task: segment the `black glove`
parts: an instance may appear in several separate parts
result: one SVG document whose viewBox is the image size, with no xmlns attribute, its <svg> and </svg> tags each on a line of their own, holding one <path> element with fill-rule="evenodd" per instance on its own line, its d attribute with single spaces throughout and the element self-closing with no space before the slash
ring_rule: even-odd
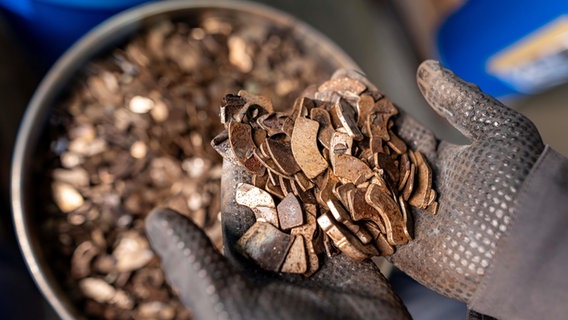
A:
<svg viewBox="0 0 568 320">
<path fill-rule="evenodd" d="M 545 147 L 536 128 L 527 118 L 480 91 L 478 87 L 464 81 L 434 61 L 425 61 L 419 68 L 417 74 L 419 88 L 430 106 L 462 133 L 472 142 L 467 145 L 456 145 L 435 139 L 433 134 L 408 116 L 401 117 L 398 122 L 399 134 L 414 149 L 418 149 L 426 155 L 434 170 L 434 186 L 439 192 L 439 209 L 437 215 L 432 216 L 415 212 L 415 239 L 405 246 L 399 247 L 391 259 L 394 264 L 416 280 L 446 296 L 469 302 L 496 255 L 499 241 L 507 232 L 516 215 L 518 194 L 525 179 Z"/>
<path fill-rule="evenodd" d="M 234 265 L 217 251 L 203 232 L 187 218 L 169 209 L 155 209 L 146 220 L 146 230 L 152 246 L 161 258 L 166 277 L 177 292 L 183 302 L 197 319 L 410 319 L 409 314 L 378 269 L 372 262 L 359 263 L 341 254 L 323 261 L 320 270 L 310 278 L 290 277 L 264 272 L 246 261 Z M 223 225 L 225 234 L 230 229 L 234 233 L 233 225 L 224 220 Z M 231 211 L 224 211 L 224 215 L 242 215 L 247 213 Z"/>
</svg>

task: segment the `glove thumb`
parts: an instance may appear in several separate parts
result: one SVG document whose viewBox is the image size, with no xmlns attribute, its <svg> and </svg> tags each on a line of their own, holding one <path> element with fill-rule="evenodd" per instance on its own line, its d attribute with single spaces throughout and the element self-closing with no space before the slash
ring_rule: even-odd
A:
<svg viewBox="0 0 568 320">
<path fill-rule="evenodd" d="M 231 291 L 231 288 L 245 287 L 243 278 L 214 247 L 203 231 L 188 218 L 170 209 L 159 208 L 153 210 L 145 220 L 145 229 L 151 245 L 153 249 L 161 258 L 162 267 L 169 282 L 177 292 L 185 306 L 191 309 L 193 314 L 199 319 L 215 319 L 228 318 L 227 307 L 235 293 Z"/>
<path fill-rule="evenodd" d="M 512 137 L 523 138 L 528 138 L 532 135 L 538 135 L 538 131 L 530 121 L 519 113 L 507 107 L 489 95 L 482 92 L 477 86 L 467 82 L 457 76 L 449 70 L 441 66 L 439 62 L 431 60 L 426 60 L 419 67 L 417 71 L 417 80 L 420 91 L 430 106 L 439 114 L 446 119 L 465 136 L 473 141 L 493 138 L 508 139 Z"/>
</svg>

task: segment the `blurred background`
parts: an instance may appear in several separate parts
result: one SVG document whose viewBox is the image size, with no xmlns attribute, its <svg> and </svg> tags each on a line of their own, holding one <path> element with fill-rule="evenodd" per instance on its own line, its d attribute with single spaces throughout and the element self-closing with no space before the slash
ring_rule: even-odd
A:
<svg viewBox="0 0 568 320">
<path fill-rule="evenodd" d="M 476 83 L 484 90 L 530 118 L 537 126 L 545 142 L 563 154 L 568 155 L 567 129 L 564 122 L 568 117 L 568 5 L 563 1 L 543 0 L 537 4 L 523 0 L 507 7 L 507 1 L 465 0 L 353 0 L 349 1 L 333 0 L 264 0 L 258 1 L 286 12 L 306 22 L 327 36 L 346 52 L 381 90 L 401 108 L 413 115 L 442 138 L 458 143 L 466 142 L 456 131 L 430 110 L 423 100 L 415 83 L 415 71 L 420 62 L 429 58 L 438 59 L 464 79 Z M 9 199 L 9 177 L 11 154 L 20 119 L 35 88 L 54 61 L 83 34 L 113 14 L 146 1 L 138 0 L 108 1 L 80 0 L 0 0 L 0 319 L 57 319 L 35 288 L 18 250 L 11 222 Z M 395 271 L 390 279 L 416 319 L 465 319 L 465 308 L 463 304 L 441 297 Z"/>
</svg>

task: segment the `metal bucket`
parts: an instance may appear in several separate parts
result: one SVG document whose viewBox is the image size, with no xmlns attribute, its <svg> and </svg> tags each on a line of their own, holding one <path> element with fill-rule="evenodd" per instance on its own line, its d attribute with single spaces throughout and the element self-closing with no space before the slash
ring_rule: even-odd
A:
<svg viewBox="0 0 568 320">
<path fill-rule="evenodd" d="M 64 319 L 82 318 L 81 312 L 74 306 L 69 297 L 55 277 L 48 257 L 42 247 L 38 231 L 37 217 L 42 214 L 42 210 L 33 205 L 35 200 L 31 191 L 34 187 L 33 171 L 34 155 L 38 148 L 52 108 L 82 68 L 91 60 L 126 42 L 129 37 L 159 21 L 166 19 L 181 19 L 190 21 L 203 14 L 219 14 L 225 16 L 249 16 L 263 19 L 277 26 L 289 28 L 302 44 L 309 50 L 315 53 L 317 58 L 329 65 L 330 73 L 337 68 L 344 67 L 356 68 L 354 62 L 339 48 L 324 36 L 306 24 L 286 14 L 262 5 L 232 1 L 177 1 L 173 2 L 163 2 L 140 6 L 113 17 L 86 35 L 59 59 L 40 84 L 26 110 L 17 138 L 12 165 L 11 180 L 11 198 L 15 228 L 21 249 L 28 267 L 38 287 L 60 317 Z"/>
</svg>

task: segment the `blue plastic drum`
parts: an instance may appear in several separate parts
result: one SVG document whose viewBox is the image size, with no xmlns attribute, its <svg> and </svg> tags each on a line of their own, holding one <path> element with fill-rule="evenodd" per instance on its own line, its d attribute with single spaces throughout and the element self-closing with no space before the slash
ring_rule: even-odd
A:
<svg viewBox="0 0 568 320">
<path fill-rule="evenodd" d="M 438 30 L 437 39 L 437 46 L 442 63 L 466 80 L 477 84 L 487 93 L 499 97 L 517 94 L 529 94 L 536 93 L 561 83 L 568 81 L 568 0 L 543 0 L 539 1 L 523 0 L 512 1 L 498 0 L 470 0 L 445 20 Z"/>
<path fill-rule="evenodd" d="M 41 71 L 45 71 L 62 53 L 84 34 L 104 20 L 113 15 L 128 8 L 149 1 L 147 0 L 0 0 L 0 5 L 3 15 L 16 38 L 29 54 L 29 58 Z"/>
</svg>

